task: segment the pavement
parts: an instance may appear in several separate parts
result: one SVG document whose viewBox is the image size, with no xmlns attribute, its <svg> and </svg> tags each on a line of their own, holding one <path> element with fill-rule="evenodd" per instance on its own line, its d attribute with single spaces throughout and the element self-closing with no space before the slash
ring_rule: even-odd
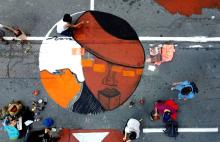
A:
<svg viewBox="0 0 220 142">
<path fill-rule="evenodd" d="M 180 106 L 178 121 L 181 127 L 199 128 L 202 127 L 219 127 L 220 121 L 220 98 L 219 94 L 220 88 L 220 42 L 207 43 L 174 42 L 176 45 L 176 52 L 172 62 L 162 64 L 154 72 L 147 70 L 147 64 L 146 64 L 142 78 L 136 90 L 126 103 L 115 110 L 95 115 L 86 115 L 74 113 L 63 109 L 56 104 L 49 98 L 40 81 L 39 76 L 38 58 L 40 46 L 40 42 L 33 43 L 31 52 L 27 55 L 23 53 L 24 48 L 12 40 L 9 45 L 0 44 L 0 108 L 12 100 L 22 100 L 26 106 L 31 106 L 32 101 L 41 98 L 48 98 L 48 104 L 45 111 L 41 113 L 42 118 L 51 117 L 55 120 L 55 126 L 59 128 L 106 129 L 117 129 L 122 130 L 128 119 L 132 117 L 142 119 L 142 128 L 159 128 L 164 126 L 161 122 L 151 122 L 149 118 L 149 114 L 153 106 L 153 102 L 159 99 L 177 98 L 177 92 L 170 91 L 171 82 L 187 80 L 193 80 L 198 86 L 199 90 L 199 94 L 192 100 L 185 102 L 177 100 Z M 202 15 L 194 15 L 190 17 L 181 16 L 180 14 L 172 15 L 152 0 L 95 0 L 95 10 L 107 12 L 118 16 L 128 21 L 136 31 L 139 36 L 172 36 L 176 37 L 187 36 L 205 36 L 212 37 L 220 35 L 220 12 L 216 9 L 204 9 Z M 32 0 L 0 0 L 0 23 L 10 25 L 19 26 L 33 36 L 44 36 L 57 21 L 61 19 L 64 13 L 73 13 L 90 9 L 90 1 L 86 0 L 40 0 L 36 1 Z M 219 133 L 181 133 L 176 139 L 168 137 L 161 133 L 149 134 L 145 134 L 141 133 L 141 137 L 136 142 L 170 142 L 174 141 L 183 142 L 205 142 L 209 141 L 214 142 L 219 142 L 220 137 Z M 159 44 L 162 42 L 149 42 L 142 42 L 146 55 L 148 52 L 148 48 L 155 44 Z M 131 108 L 128 107 L 130 101 L 138 101 L 141 97 L 145 98 L 145 104 L 141 105 L 137 103 Z M 7 138 L 4 133 L 0 132 L 0 142 L 8 142 Z M 36 97 L 32 96 L 32 92 L 35 88 L 40 89 L 40 95 Z M 43 127 L 41 122 L 37 122 L 33 125 L 37 128 Z M 204 48 L 189 48 L 193 45 L 200 45 Z M 215 15 L 215 18 L 210 18 Z M 22 139 L 17 141 L 22 142 Z"/>
</svg>

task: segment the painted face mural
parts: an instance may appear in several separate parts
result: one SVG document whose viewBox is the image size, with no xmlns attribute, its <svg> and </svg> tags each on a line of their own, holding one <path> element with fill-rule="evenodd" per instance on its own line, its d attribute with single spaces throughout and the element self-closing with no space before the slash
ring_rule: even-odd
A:
<svg viewBox="0 0 220 142">
<path fill-rule="evenodd" d="M 39 60 L 40 68 L 40 74 L 41 80 L 49 96 L 59 105 L 64 108 L 71 108 L 72 111 L 86 114 L 89 113 L 96 113 L 115 109 L 124 103 L 132 94 L 135 90 L 141 78 L 145 59 L 144 50 L 140 42 L 136 33 L 130 25 L 124 20 L 111 14 L 95 11 L 86 11 L 77 19 L 76 23 L 83 21 L 86 23 L 80 28 L 75 29 L 73 33 L 73 39 L 69 37 L 63 38 L 52 38 L 44 41 L 41 47 Z"/>
</svg>

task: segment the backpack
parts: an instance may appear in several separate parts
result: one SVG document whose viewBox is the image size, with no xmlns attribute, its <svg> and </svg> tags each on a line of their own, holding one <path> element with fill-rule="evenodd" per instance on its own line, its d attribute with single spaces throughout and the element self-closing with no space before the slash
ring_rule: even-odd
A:
<svg viewBox="0 0 220 142">
<path fill-rule="evenodd" d="M 178 123 L 175 121 L 171 120 L 167 122 L 165 128 L 164 133 L 169 137 L 175 137 L 175 139 L 178 135 Z"/>
<path fill-rule="evenodd" d="M 195 83 L 194 82 L 190 82 L 190 85 L 192 85 L 193 91 L 194 93 L 198 93 L 199 91 L 199 90 Z"/>
</svg>

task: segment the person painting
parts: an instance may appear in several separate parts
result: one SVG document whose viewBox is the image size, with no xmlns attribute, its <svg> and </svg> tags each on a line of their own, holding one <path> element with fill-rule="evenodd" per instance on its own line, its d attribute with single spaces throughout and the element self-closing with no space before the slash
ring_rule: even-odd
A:
<svg viewBox="0 0 220 142">
<path fill-rule="evenodd" d="M 165 123 L 171 120 L 176 120 L 177 118 L 177 112 L 179 107 L 178 106 L 174 101 L 170 99 L 170 100 L 163 101 L 159 100 L 154 103 L 154 108 L 152 112 L 151 113 L 151 117 L 150 115 L 151 120 L 159 120 L 161 115 L 163 119 L 164 124 Z"/>
<path fill-rule="evenodd" d="M 24 52 L 25 54 L 29 52 L 29 51 L 32 47 L 30 43 L 29 41 L 28 43 L 27 36 L 27 35 L 24 31 L 17 27 L 11 27 L 6 25 L 0 24 L 0 28 L 2 28 L 13 33 L 16 38 L 12 39 L 14 40 L 16 39 L 20 40 L 20 42 L 22 45 L 27 44 L 27 46 Z M 0 40 L 5 41 L 4 39 L 1 39 L 1 34 L 0 36 Z M 6 42 L 7 44 L 9 43 L 7 42 Z"/>
<path fill-rule="evenodd" d="M 128 121 L 124 130 L 124 136 L 123 141 L 126 142 L 131 142 L 131 141 L 136 139 L 139 138 L 140 132 L 140 122 L 137 120 L 133 118 L 130 118 Z"/>
<path fill-rule="evenodd" d="M 184 81 L 183 82 L 179 82 L 175 83 L 172 84 L 173 88 L 172 86 L 171 90 L 177 90 L 179 91 L 178 98 L 179 99 L 187 100 L 190 99 L 194 98 L 195 94 L 198 93 L 198 89 L 195 83 L 194 82 Z"/>
<path fill-rule="evenodd" d="M 61 34 L 62 35 L 71 37 L 72 35 L 73 30 L 76 28 L 80 28 L 84 23 L 84 21 L 81 22 L 77 24 L 72 24 L 72 16 L 71 18 L 70 14 L 65 14 L 63 18 L 63 20 L 59 21 L 57 24 L 57 33 Z"/>
</svg>

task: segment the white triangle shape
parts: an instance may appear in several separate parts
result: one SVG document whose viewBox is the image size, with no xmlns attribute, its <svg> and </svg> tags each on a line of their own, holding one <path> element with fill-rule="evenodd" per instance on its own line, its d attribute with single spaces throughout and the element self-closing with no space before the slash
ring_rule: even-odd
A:
<svg viewBox="0 0 220 142">
<path fill-rule="evenodd" d="M 108 132 L 92 132 L 88 133 L 72 133 L 73 136 L 80 142 L 102 142 L 105 137 L 110 133 Z"/>
</svg>

